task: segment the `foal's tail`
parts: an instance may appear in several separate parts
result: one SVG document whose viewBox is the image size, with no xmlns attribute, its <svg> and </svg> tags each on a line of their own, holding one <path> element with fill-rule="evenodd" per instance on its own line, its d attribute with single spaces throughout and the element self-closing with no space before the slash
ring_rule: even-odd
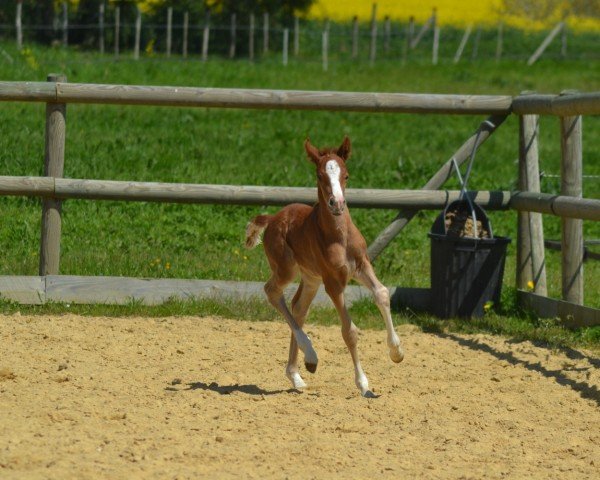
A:
<svg viewBox="0 0 600 480">
<path fill-rule="evenodd" d="M 254 248 L 261 243 L 261 235 L 268 225 L 271 217 L 270 215 L 259 215 L 252 219 L 248 224 L 246 228 L 246 236 L 245 247 L 249 249 Z"/>
</svg>

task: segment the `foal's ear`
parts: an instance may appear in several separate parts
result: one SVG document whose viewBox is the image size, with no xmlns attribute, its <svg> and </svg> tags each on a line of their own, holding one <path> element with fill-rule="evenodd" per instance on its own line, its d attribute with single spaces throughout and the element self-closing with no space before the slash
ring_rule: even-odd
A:
<svg viewBox="0 0 600 480">
<path fill-rule="evenodd" d="M 310 143 L 310 139 L 308 138 L 304 141 L 304 146 L 310 160 L 314 163 L 318 165 L 320 160 L 319 150 L 314 146 Z"/>
<path fill-rule="evenodd" d="M 346 134 L 342 143 L 338 149 L 337 151 L 337 155 L 345 161 L 347 161 L 350 156 L 351 152 L 351 143 L 349 138 Z"/>
</svg>

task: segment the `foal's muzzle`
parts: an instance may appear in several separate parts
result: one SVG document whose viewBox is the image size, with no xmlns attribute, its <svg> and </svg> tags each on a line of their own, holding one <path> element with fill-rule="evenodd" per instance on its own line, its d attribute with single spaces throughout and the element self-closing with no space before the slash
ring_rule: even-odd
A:
<svg viewBox="0 0 600 480">
<path fill-rule="evenodd" d="M 328 203 L 328 207 L 330 211 L 333 215 L 337 216 L 341 215 L 344 211 L 345 207 L 346 204 L 345 199 L 339 200 L 332 196 L 329 200 Z"/>
</svg>

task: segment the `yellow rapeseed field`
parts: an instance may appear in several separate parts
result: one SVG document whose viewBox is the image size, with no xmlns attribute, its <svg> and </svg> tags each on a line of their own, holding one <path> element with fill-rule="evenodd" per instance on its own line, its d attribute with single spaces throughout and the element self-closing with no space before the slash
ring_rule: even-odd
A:
<svg viewBox="0 0 600 480">
<path fill-rule="evenodd" d="M 418 23 L 422 23 L 431 16 L 435 7 L 437 11 L 437 17 L 439 25 L 447 25 L 462 27 L 469 25 L 495 26 L 501 21 L 507 25 L 529 30 L 547 29 L 562 19 L 563 11 L 568 8 L 568 0 L 539 0 L 540 5 L 550 1 L 558 7 L 543 21 L 516 15 L 510 15 L 503 11 L 504 0 L 377 0 L 377 17 L 381 19 L 388 15 L 392 20 L 405 21 L 412 15 Z M 371 18 L 373 0 L 317 0 L 308 13 L 309 18 L 322 20 L 326 18 L 336 21 L 347 21 L 356 15 L 363 21 Z M 570 16 L 566 19 L 569 27 L 578 30 L 587 30 L 600 31 L 600 18 Z M 144 13 L 149 12 L 158 6 L 164 4 L 165 0 L 139 0 L 134 1 Z M 217 10 L 222 6 L 222 0 L 206 0 L 206 5 Z M 67 0 L 74 8 L 79 4 L 79 0 Z M 107 0 L 112 4 L 116 4 L 118 0 Z M 531 4 L 533 0 L 527 0 L 523 2 Z M 64 0 L 55 0 L 57 5 Z"/>
<path fill-rule="evenodd" d="M 470 24 L 488 26 L 495 26 L 501 21 L 508 25 L 520 28 L 535 30 L 546 29 L 562 19 L 562 7 L 557 8 L 545 21 L 533 20 L 522 16 L 508 15 L 503 12 L 503 0 L 377 0 L 377 17 L 381 19 L 388 16 L 394 20 L 405 21 L 412 15 L 418 23 L 422 23 L 432 15 L 432 9 L 437 8 L 437 17 L 439 25 L 449 25 L 459 27 L 464 27 Z M 317 0 L 308 13 L 310 18 L 319 19 L 327 18 L 339 21 L 349 21 L 355 14 L 363 21 L 370 19 L 373 4 L 373 0 Z M 579 30 L 593 30 L 600 31 L 600 20 L 587 17 L 568 17 L 567 21 L 570 27 Z"/>
</svg>

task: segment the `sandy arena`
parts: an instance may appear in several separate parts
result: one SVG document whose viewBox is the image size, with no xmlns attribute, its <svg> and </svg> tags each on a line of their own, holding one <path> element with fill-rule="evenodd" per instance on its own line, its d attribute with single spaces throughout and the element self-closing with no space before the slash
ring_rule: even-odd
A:
<svg viewBox="0 0 600 480">
<path fill-rule="evenodd" d="M 354 385 L 352 365 L 338 327 L 307 327 L 321 361 L 315 376 L 302 371 L 309 388 L 301 393 L 290 390 L 284 372 L 290 332 L 284 322 L 258 323 L 212 318 L 94 318 L 74 316 L 16 316 L 0 316 L 0 479 L 92 478 L 382 478 L 600 478 L 600 358 L 586 351 L 555 352 L 526 343 L 514 343 L 498 337 L 422 333 L 410 325 L 398 328 L 407 355 L 399 366 L 388 359 L 384 331 L 362 331 L 360 342 L 361 359 L 377 399 L 363 399 Z"/>
</svg>

